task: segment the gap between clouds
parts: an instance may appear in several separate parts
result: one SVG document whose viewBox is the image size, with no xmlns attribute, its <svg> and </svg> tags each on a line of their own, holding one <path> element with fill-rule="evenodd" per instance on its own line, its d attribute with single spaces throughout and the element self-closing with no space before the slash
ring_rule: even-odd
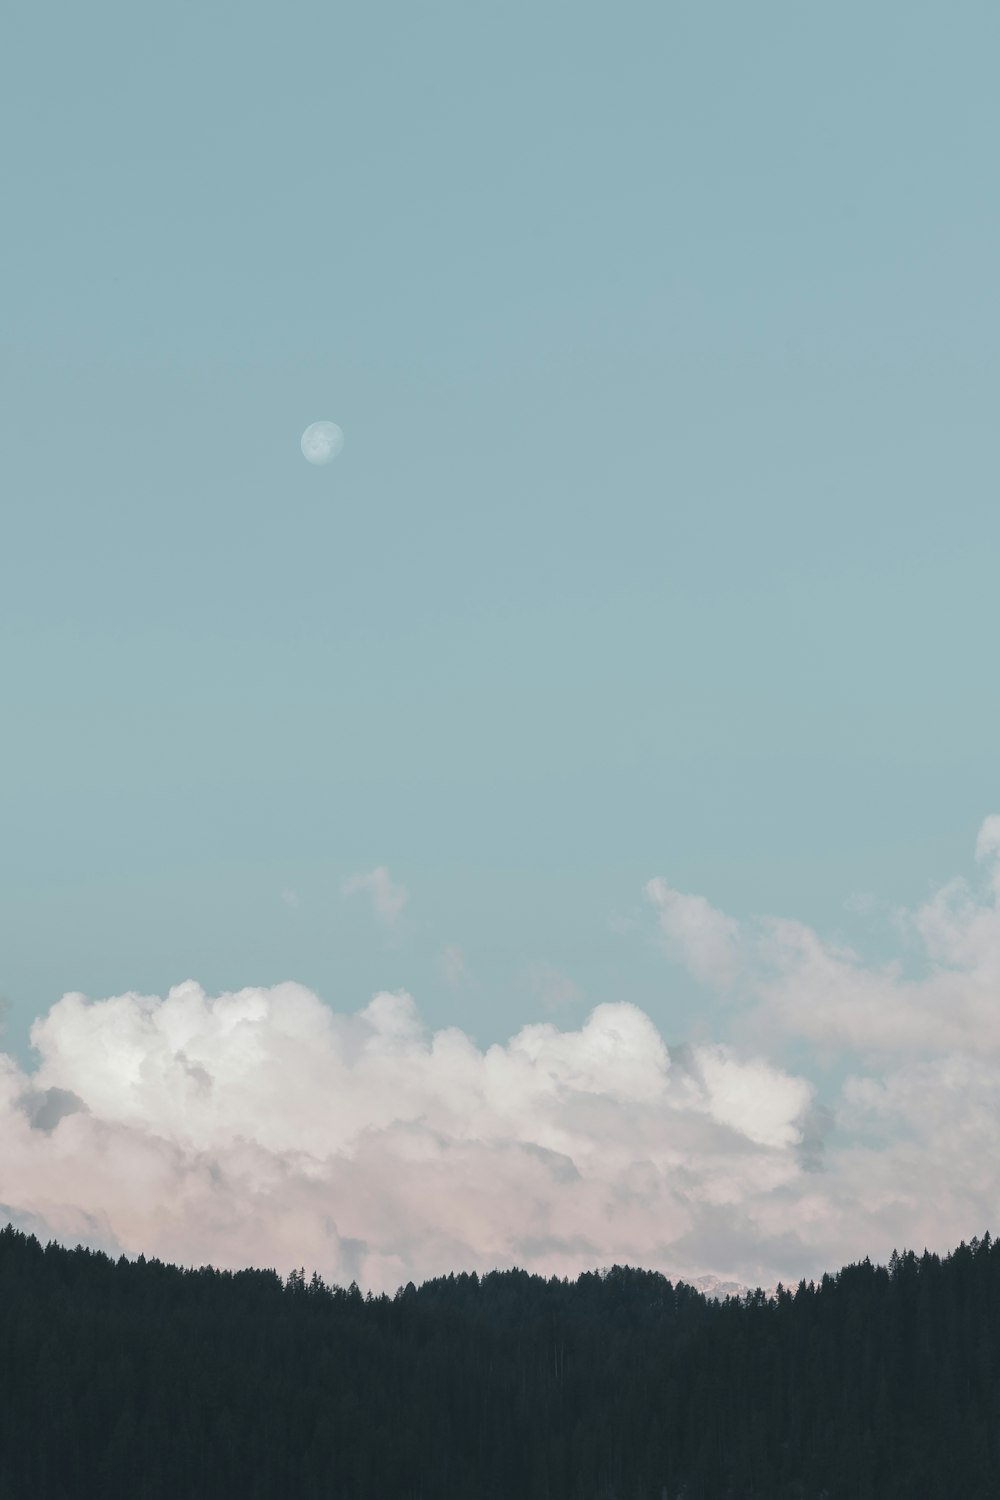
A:
<svg viewBox="0 0 1000 1500">
<path fill-rule="evenodd" d="M 1000 818 L 991 818 L 979 834 L 982 884 L 952 881 L 900 925 L 924 958 L 920 977 L 907 978 L 900 963 L 876 966 L 787 919 L 740 922 L 657 879 L 646 887 L 664 944 L 705 983 L 736 997 L 781 1034 L 862 1053 L 869 1064 L 846 1078 L 832 1119 L 818 1106 L 811 1081 L 724 1041 L 668 1047 L 647 1014 L 627 1003 L 598 1005 L 577 1030 L 539 1022 L 484 1050 L 456 1027 L 429 1033 L 407 993 L 379 994 L 359 1014 L 339 1014 L 297 983 L 212 996 L 190 981 L 161 997 L 130 994 L 94 1001 L 66 994 L 31 1030 L 40 1063 L 31 1074 L 0 1053 L 0 1211 L 44 1235 L 190 1262 L 315 1267 L 331 1278 L 384 1289 L 448 1270 L 516 1264 L 559 1275 L 616 1260 L 656 1266 L 675 1276 L 708 1273 L 763 1285 L 813 1274 L 864 1254 L 885 1257 L 895 1244 L 939 1247 L 996 1225 L 1000 1178 Z"/>
</svg>

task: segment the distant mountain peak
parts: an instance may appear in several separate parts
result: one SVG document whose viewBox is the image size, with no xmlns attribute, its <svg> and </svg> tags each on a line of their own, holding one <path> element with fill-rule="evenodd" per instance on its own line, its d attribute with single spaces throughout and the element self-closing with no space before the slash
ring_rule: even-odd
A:
<svg viewBox="0 0 1000 1500">
<path fill-rule="evenodd" d="M 691 1278 L 680 1278 L 710 1299 L 722 1301 L 727 1297 L 742 1298 L 755 1289 L 737 1281 L 723 1279 L 713 1274 L 706 1274 Z M 769 1299 L 774 1297 L 777 1288 L 770 1287 L 764 1289 Z"/>
</svg>

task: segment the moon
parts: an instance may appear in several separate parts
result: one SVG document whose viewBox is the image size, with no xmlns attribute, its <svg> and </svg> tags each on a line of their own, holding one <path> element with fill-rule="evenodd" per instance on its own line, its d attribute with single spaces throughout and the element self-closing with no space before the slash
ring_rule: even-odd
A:
<svg viewBox="0 0 1000 1500">
<path fill-rule="evenodd" d="M 343 430 L 336 423 L 327 420 L 320 420 L 309 425 L 301 436 L 301 451 L 306 460 L 314 465 L 323 465 L 332 461 L 342 449 L 344 441 Z"/>
</svg>

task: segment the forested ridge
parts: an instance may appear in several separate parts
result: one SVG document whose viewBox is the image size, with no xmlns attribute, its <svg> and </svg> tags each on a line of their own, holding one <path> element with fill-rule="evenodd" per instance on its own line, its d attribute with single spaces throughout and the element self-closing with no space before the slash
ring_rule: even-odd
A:
<svg viewBox="0 0 1000 1500">
<path fill-rule="evenodd" d="M 657 1273 L 618 1266 L 568 1282 L 512 1271 L 450 1276 L 376 1298 L 292 1272 L 194 1270 L 47 1245 L 10 1227 L 0 1231 L 0 1500 L 279 1500 L 744 1500 L 926 1500 L 986 1500 L 1000 1494 L 1000 1247 L 986 1235 L 946 1256 L 895 1254 L 887 1268 L 862 1261 L 814 1283 L 718 1303 Z"/>
</svg>

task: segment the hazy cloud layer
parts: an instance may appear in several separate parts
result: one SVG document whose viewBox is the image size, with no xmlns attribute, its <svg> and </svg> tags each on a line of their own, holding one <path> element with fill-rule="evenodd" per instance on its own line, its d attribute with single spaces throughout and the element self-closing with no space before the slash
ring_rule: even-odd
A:
<svg viewBox="0 0 1000 1500">
<path fill-rule="evenodd" d="M 315 1266 L 331 1277 L 383 1288 L 445 1270 L 517 1263 L 560 1275 L 617 1259 L 765 1284 L 816 1272 L 862 1254 L 886 1255 L 894 1244 L 940 1247 L 995 1225 L 1000 1182 L 1000 819 L 989 819 L 980 836 L 981 882 L 952 882 L 899 924 L 905 949 L 897 963 L 874 966 L 793 921 L 739 922 L 656 879 L 646 887 L 665 946 L 704 982 L 730 995 L 777 1045 L 819 1043 L 848 1059 L 847 1076 L 833 1109 L 819 1104 L 813 1084 L 757 1049 L 718 1042 L 667 1046 L 648 1016 L 630 1004 L 599 1005 L 577 1030 L 537 1023 L 482 1051 L 458 1028 L 428 1033 L 407 994 L 378 994 L 359 1015 L 337 1014 L 296 983 L 211 997 L 190 981 L 161 998 L 131 994 L 95 1001 L 67 994 L 32 1029 L 41 1062 L 30 1076 L 0 1053 L 0 1212 L 42 1233 L 191 1262 Z"/>
<path fill-rule="evenodd" d="M 872 1063 L 894 1054 L 904 1056 L 973 1050 L 1000 1057 L 1000 816 L 985 821 L 975 847 L 983 878 L 975 885 L 956 877 L 914 912 L 895 913 L 902 953 L 893 961 L 874 967 L 847 946 L 826 941 L 812 929 L 791 919 L 767 918 L 741 923 L 712 908 L 703 898 L 672 891 L 661 878 L 649 881 L 645 893 L 656 910 L 665 947 L 696 977 L 738 1000 L 750 1001 L 758 1018 L 784 1033 L 855 1052 Z"/>
</svg>

